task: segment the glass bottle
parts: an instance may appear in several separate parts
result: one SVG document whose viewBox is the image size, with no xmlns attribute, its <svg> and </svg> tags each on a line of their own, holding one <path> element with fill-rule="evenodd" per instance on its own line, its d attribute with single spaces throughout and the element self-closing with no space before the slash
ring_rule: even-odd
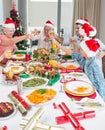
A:
<svg viewBox="0 0 105 130">
<path fill-rule="evenodd" d="M 19 77 L 17 80 L 17 90 L 19 95 L 21 95 L 23 91 L 23 86 L 22 79 Z"/>
</svg>

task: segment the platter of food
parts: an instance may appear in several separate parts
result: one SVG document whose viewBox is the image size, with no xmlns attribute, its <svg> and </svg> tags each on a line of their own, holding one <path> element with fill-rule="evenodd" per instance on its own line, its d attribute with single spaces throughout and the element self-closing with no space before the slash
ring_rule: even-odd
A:
<svg viewBox="0 0 105 130">
<path fill-rule="evenodd" d="M 12 57 L 12 58 L 17 60 L 21 60 L 25 58 L 25 54 L 14 54 Z"/>
<path fill-rule="evenodd" d="M 69 69 L 76 69 L 80 67 L 80 65 L 79 64 L 75 62 L 76 63 L 72 62 L 71 63 L 69 62 L 67 63 L 63 63 L 61 64 L 62 68 Z"/>
<path fill-rule="evenodd" d="M 71 80 L 71 81 L 66 83 L 64 86 L 65 93 L 66 91 L 67 93 L 72 95 L 75 96 L 88 96 L 92 95 L 95 91 L 95 89 L 93 85 L 85 81 L 81 80 Z"/>
<path fill-rule="evenodd" d="M 15 74 L 18 74 L 25 71 L 25 67 L 24 66 L 12 65 L 14 66 L 10 65 L 12 66 L 7 66 L 4 68 L 3 69 L 3 73 L 9 73 L 7 72 L 12 71 L 14 75 Z"/>
<path fill-rule="evenodd" d="M 44 87 L 42 88 L 38 88 L 27 94 L 25 97 L 30 104 L 33 105 L 42 105 L 46 103 L 51 102 L 57 95 L 57 91 L 56 90 L 51 88 L 52 87 Z"/>
<path fill-rule="evenodd" d="M 31 78 L 23 79 L 23 88 L 32 89 L 33 88 L 46 86 L 48 83 L 48 79 L 40 77 L 29 77 Z"/>
<path fill-rule="evenodd" d="M 10 118 L 15 115 L 16 111 L 16 109 L 14 105 L 10 102 L 6 101 L 7 102 L 0 102 L 0 120 L 5 120 L 9 118 Z"/>
</svg>

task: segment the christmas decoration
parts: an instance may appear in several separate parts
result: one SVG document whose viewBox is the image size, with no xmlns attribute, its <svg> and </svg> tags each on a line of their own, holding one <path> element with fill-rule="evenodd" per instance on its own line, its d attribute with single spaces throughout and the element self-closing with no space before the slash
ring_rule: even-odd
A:
<svg viewBox="0 0 105 130">
<path fill-rule="evenodd" d="M 22 24 L 22 20 L 20 18 L 19 12 L 15 10 L 16 5 L 13 1 L 12 4 L 12 10 L 10 12 L 10 17 L 6 19 L 5 23 L 11 23 L 12 20 L 12 24 L 14 21 L 15 25 L 15 30 L 16 30 L 14 34 L 14 36 L 21 36 L 25 34 L 25 30 Z M 29 45 L 28 46 L 28 41 L 26 40 L 24 40 L 18 43 L 17 44 L 18 49 L 21 50 L 26 50 Z"/>
</svg>

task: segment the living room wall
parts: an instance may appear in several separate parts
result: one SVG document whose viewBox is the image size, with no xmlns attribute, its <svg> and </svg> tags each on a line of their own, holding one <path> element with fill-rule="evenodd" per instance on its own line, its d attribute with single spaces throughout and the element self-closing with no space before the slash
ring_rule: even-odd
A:
<svg viewBox="0 0 105 130">
<path fill-rule="evenodd" d="M 0 24 L 2 24 L 6 17 L 7 18 L 9 15 L 9 13 L 11 9 L 11 4 L 12 0 L 0 0 L 0 9 L 1 7 L 0 16 Z M 101 0 L 101 6 L 100 21 L 100 30 L 98 30 L 99 32 L 99 38 L 104 44 L 105 42 L 105 26 L 104 28 L 105 23 L 105 19 L 104 15 L 105 9 L 105 0 Z M 22 16 L 23 22 L 25 22 L 24 25 L 26 26 L 26 19 L 25 19 L 27 15 L 27 12 L 25 11 L 26 9 L 26 4 L 27 0 L 21 0 L 23 1 L 19 1 L 18 7 L 20 8 L 18 9 L 20 13 Z M 23 16 L 24 14 L 24 18 Z"/>
</svg>

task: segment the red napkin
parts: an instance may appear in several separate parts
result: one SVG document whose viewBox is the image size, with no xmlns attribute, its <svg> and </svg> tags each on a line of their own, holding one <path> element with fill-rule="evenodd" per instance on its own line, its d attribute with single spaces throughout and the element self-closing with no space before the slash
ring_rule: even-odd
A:
<svg viewBox="0 0 105 130">
<path fill-rule="evenodd" d="M 92 95 L 86 96 L 76 96 L 69 94 L 66 92 L 65 92 L 68 97 L 73 98 L 78 101 L 79 101 L 85 97 L 91 98 L 92 99 L 96 98 L 97 95 L 95 91 Z"/>
<path fill-rule="evenodd" d="M 64 73 L 77 72 L 83 72 L 81 68 L 73 69 L 67 69 L 63 68 L 65 69 L 60 69 L 60 73 Z"/>
</svg>

